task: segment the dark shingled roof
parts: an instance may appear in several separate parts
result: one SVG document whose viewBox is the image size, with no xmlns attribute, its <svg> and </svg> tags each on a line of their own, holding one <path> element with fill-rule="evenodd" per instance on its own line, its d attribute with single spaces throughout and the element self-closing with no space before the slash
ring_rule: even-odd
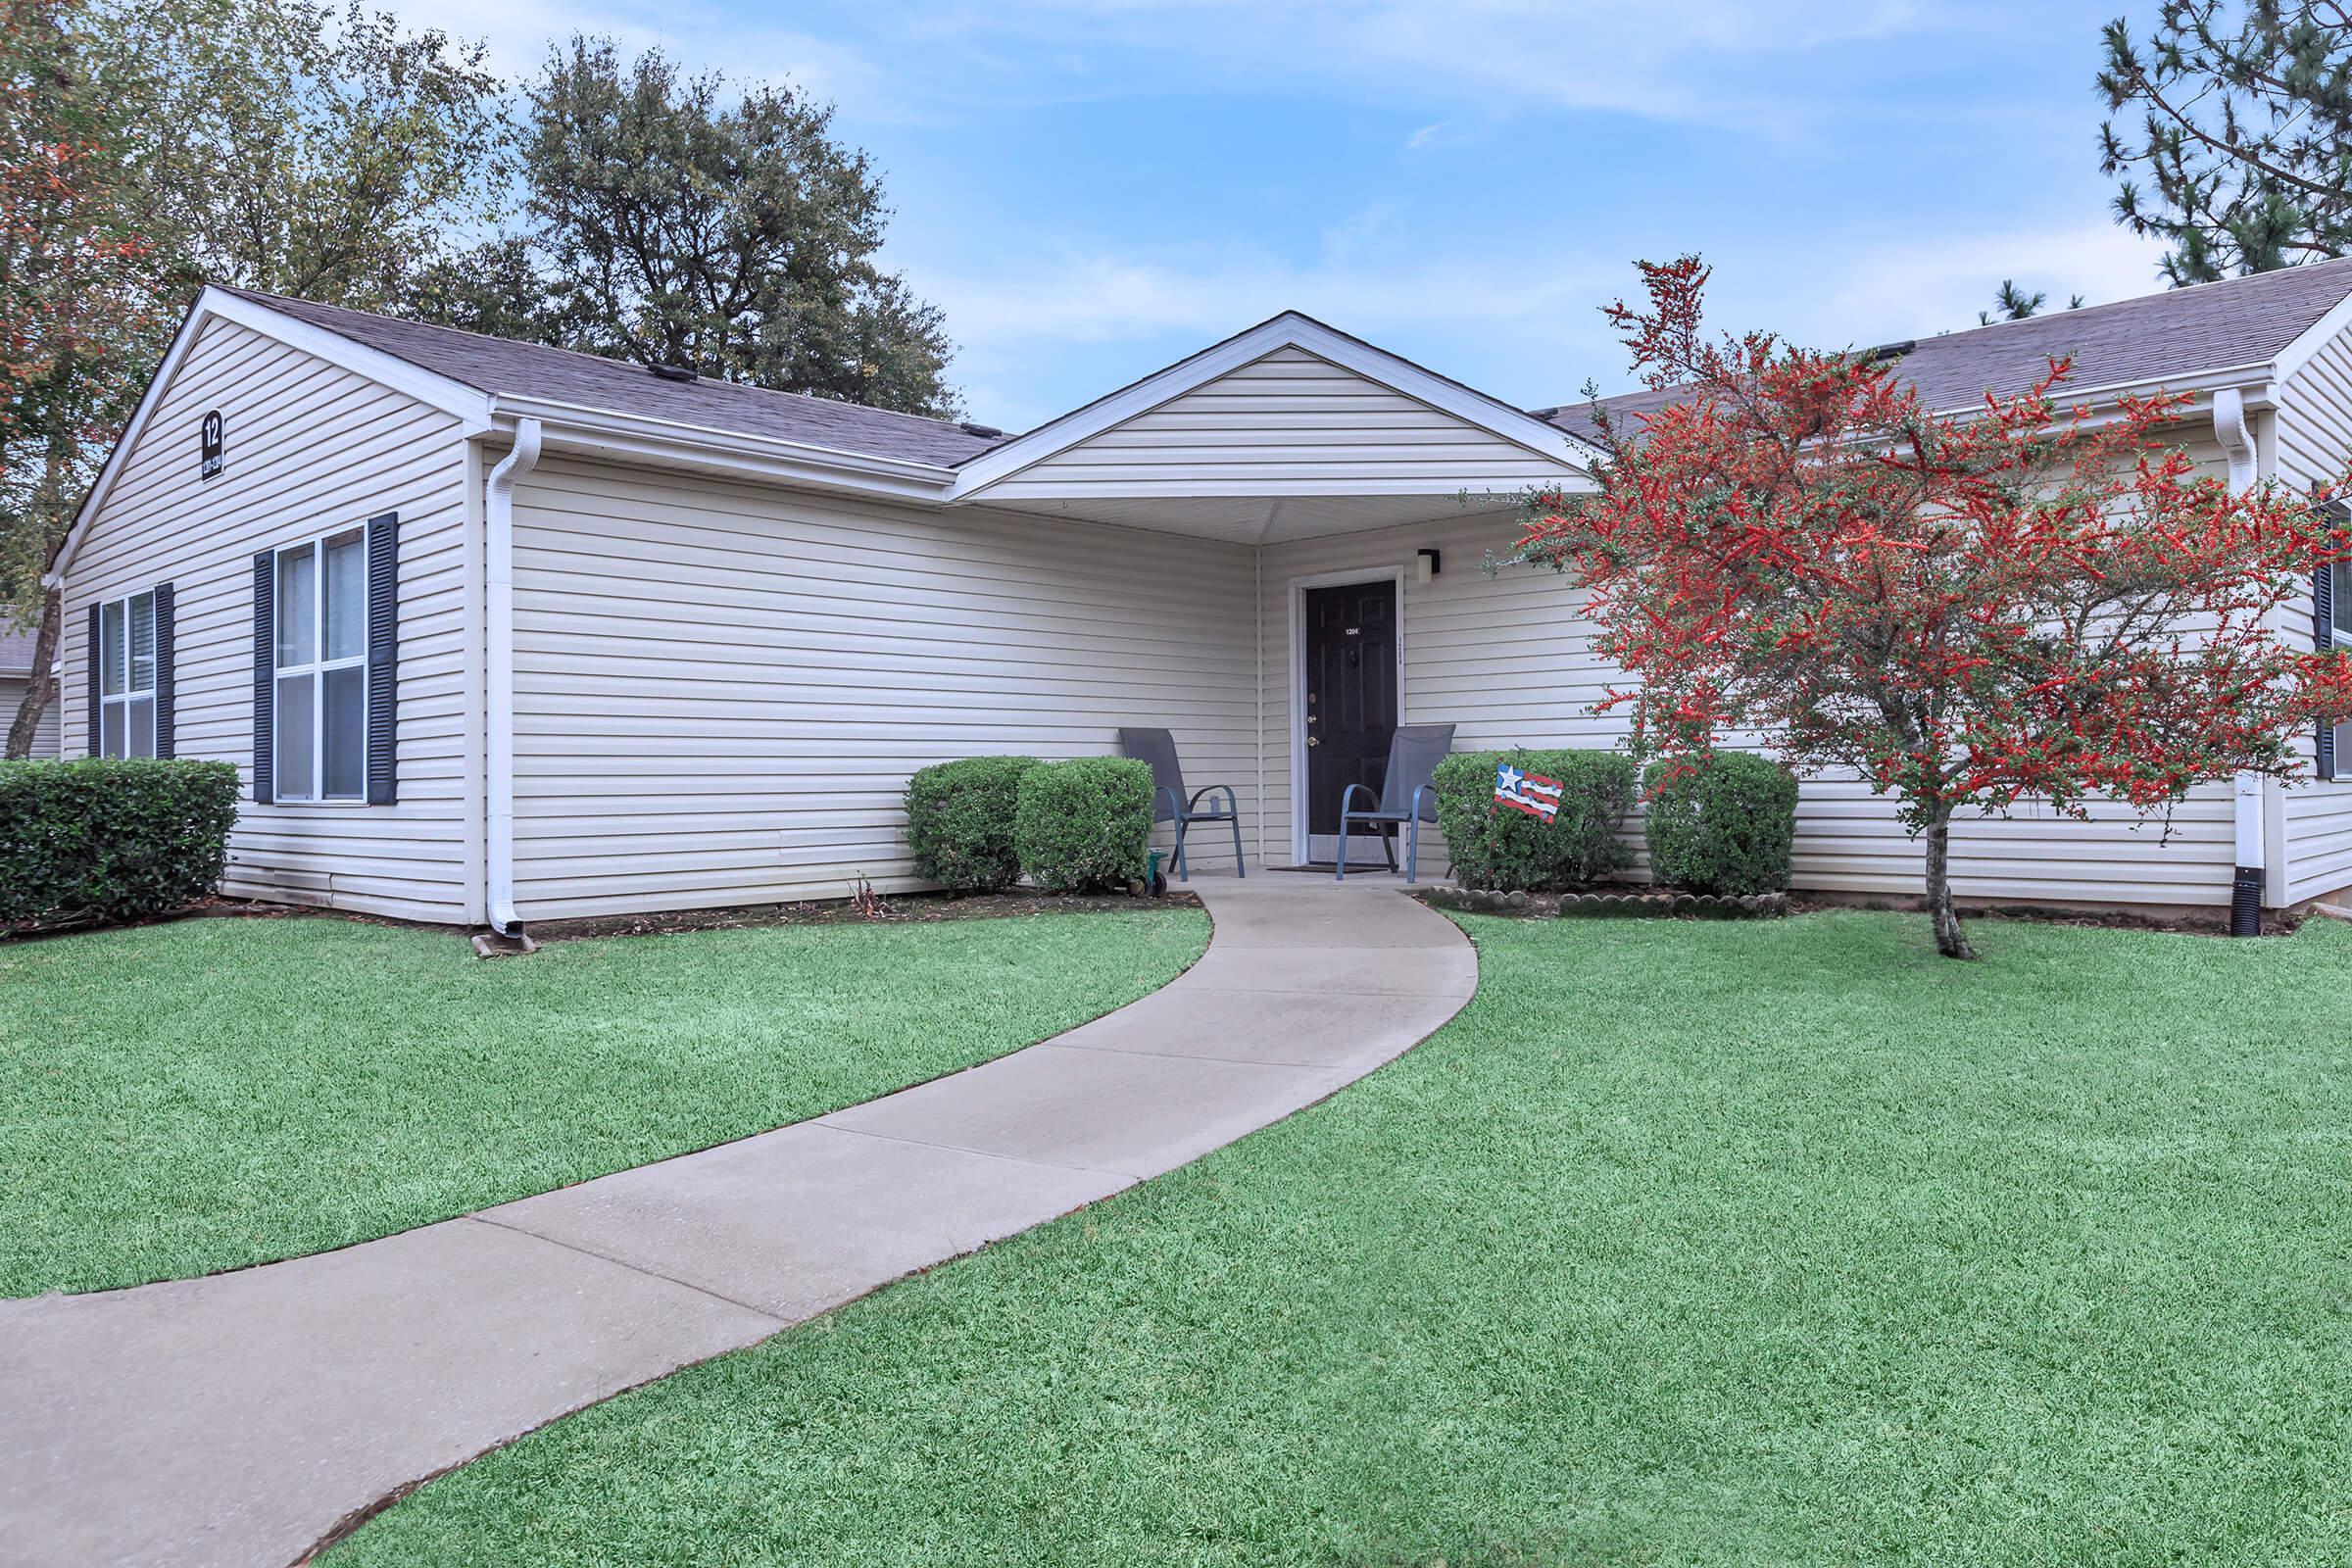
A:
<svg viewBox="0 0 2352 1568">
<path fill-rule="evenodd" d="M 1930 409 L 1948 411 L 1976 404 L 1988 392 L 2001 397 L 2021 392 L 2038 378 L 2050 359 L 2074 355 L 2069 387 L 2081 391 L 2269 362 L 2352 292 L 2352 258 L 2308 265 L 1920 339 L 1900 364 Z M 1615 420 L 1652 412 L 1674 401 L 1674 392 L 1644 391 L 1601 400 Z M 1580 435 L 1597 436 L 1590 402 L 1537 411 L 1539 416 Z"/>
<path fill-rule="evenodd" d="M 843 452 L 948 466 L 994 446 L 1005 437 L 974 435 L 957 423 L 719 380 L 670 381 L 635 364 L 240 289 L 224 290 L 482 392 L 542 399 L 617 414 L 795 442 Z"/>
</svg>

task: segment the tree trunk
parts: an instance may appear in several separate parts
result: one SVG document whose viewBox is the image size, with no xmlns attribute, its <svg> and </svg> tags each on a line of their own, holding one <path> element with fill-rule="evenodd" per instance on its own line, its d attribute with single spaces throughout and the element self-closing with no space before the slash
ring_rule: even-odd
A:
<svg viewBox="0 0 2352 1568">
<path fill-rule="evenodd" d="M 1931 918 L 1938 953 L 1950 958 L 1969 959 L 1976 956 L 1965 938 L 1959 916 L 1953 905 L 1948 872 L 1950 816 L 1947 811 L 1940 811 L 1930 820 L 1926 833 L 1926 906 Z"/>
<path fill-rule="evenodd" d="M 62 624 L 61 600 L 57 590 L 47 590 L 34 645 L 30 679 L 6 740 L 5 758 L 17 760 L 30 756 L 34 735 L 45 710 L 56 700 L 57 686 L 53 671 Z"/>
</svg>

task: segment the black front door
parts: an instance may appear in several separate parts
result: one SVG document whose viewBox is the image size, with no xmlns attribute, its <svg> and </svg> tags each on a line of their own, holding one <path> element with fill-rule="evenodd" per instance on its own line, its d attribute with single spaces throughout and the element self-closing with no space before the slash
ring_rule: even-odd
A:
<svg viewBox="0 0 2352 1568">
<path fill-rule="evenodd" d="M 1377 793 L 1384 779 L 1388 753 L 1396 720 L 1396 583 L 1383 581 L 1305 589 L 1303 595 L 1305 768 L 1309 834 L 1337 834 L 1341 797 L 1347 785 L 1361 782 Z"/>
</svg>

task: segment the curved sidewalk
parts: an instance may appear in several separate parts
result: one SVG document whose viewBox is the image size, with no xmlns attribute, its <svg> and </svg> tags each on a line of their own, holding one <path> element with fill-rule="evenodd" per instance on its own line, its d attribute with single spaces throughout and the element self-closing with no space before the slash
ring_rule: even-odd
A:
<svg viewBox="0 0 2352 1568">
<path fill-rule="evenodd" d="M 980 1066 L 808 1122 L 352 1248 L 221 1275 L 84 1296 L 0 1301 L 0 1563 L 287 1564 L 404 1490 L 560 1416 L 695 1361 L 747 1346 L 883 1285 L 1163 1173 L 1327 1096 L 1422 1040 L 1462 1006 L 1477 984 L 1474 952 L 1452 923 L 1384 886 L 1270 873 L 1194 882 L 1215 923 L 1206 956 L 1168 987 L 1095 1022 Z"/>
</svg>

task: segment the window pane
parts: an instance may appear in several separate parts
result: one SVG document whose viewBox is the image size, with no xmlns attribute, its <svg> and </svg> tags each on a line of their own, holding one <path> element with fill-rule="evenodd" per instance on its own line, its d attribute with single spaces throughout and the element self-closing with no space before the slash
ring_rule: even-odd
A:
<svg viewBox="0 0 2352 1568">
<path fill-rule="evenodd" d="M 156 756 L 155 715 L 153 697 L 137 697 L 124 704 L 128 711 L 128 737 L 126 755 L 135 758 L 152 758 Z"/>
<path fill-rule="evenodd" d="M 278 556 L 276 591 L 276 663 L 279 667 L 298 666 L 316 662 L 316 555 L 309 547 Z"/>
<path fill-rule="evenodd" d="M 110 602 L 103 606 L 101 623 L 101 670 L 104 696 L 119 695 L 123 689 L 124 660 L 124 637 L 123 607 L 121 602 Z"/>
<path fill-rule="evenodd" d="M 124 733 L 125 717 L 123 705 L 119 702 L 110 702 L 102 704 L 101 755 L 117 758 L 124 756 Z"/>
<path fill-rule="evenodd" d="M 155 685 L 155 605 L 152 592 L 135 595 L 128 601 L 129 671 L 127 690 L 133 692 L 152 692 Z"/>
<path fill-rule="evenodd" d="M 356 658 L 366 652 L 366 577 L 363 536 L 357 531 L 326 542 L 326 659 Z"/>
<path fill-rule="evenodd" d="M 307 800 L 315 797 L 313 772 L 315 720 L 312 675 L 304 674 L 277 678 L 273 746 L 273 788 L 278 799 Z"/>
<path fill-rule="evenodd" d="M 363 797 L 366 739 L 366 672 L 364 666 L 351 666 L 325 671 L 324 799 L 358 799 Z"/>
</svg>

